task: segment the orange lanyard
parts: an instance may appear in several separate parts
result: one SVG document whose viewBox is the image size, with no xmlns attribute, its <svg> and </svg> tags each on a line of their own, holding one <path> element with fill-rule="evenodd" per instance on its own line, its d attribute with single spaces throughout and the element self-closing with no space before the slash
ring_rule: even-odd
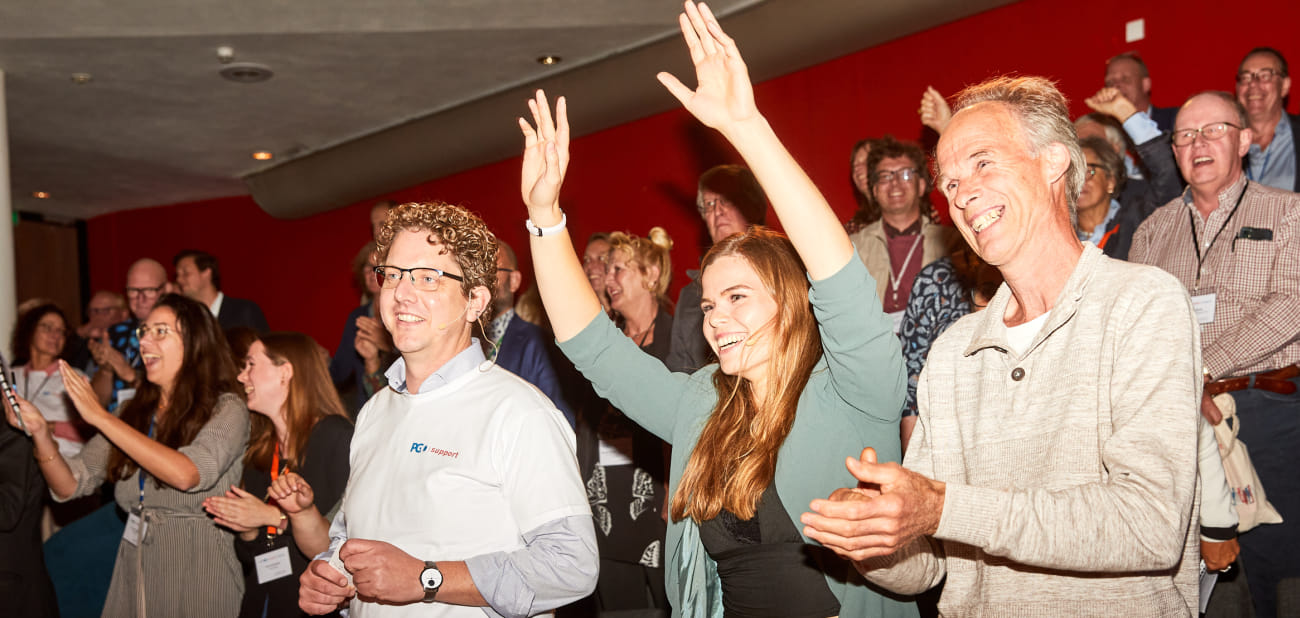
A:
<svg viewBox="0 0 1300 618">
<path fill-rule="evenodd" d="M 273 460 L 270 472 L 271 483 L 278 479 L 280 466 L 280 445 L 277 440 L 273 455 Z M 280 532 L 276 526 L 267 526 L 267 535 L 272 538 Z M 270 501 L 269 495 L 266 501 Z"/>
</svg>

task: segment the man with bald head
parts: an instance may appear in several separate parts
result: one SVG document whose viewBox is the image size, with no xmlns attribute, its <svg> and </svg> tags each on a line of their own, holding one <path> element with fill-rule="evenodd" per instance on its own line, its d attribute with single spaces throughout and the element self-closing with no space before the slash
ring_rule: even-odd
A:
<svg viewBox="0 0 1300 618">
<path fill-rule="evenodd" d="M 1130 259 L 1158 266 L 1176 276 L 1191 295 L 1199 320 L 1205 384 L 1201 412 L 1212 423 L 1221 423 L 1221 412 L 1212 395 L 1230 393 L 1239 421 L 1239 438 L 1247 447 L 1268 498 L 1285 521 L 1261 526 L 1240 535 L 1241 556 L 1258 616 L 1275 616 L 1278 583 L 1300 575 L 1300 489 L 1300 452 L 1295 447 L 1300 438 L 1300 368 L 1300 312 L 1300 195 L 1249 180 L 1241 159 L 1256 143 L 1244 108 L 1227 92 L 1206 92 L 1191 97 L 1179 111 L 1172 146 L 1180 171 L 1190 185 L 1184 195 L 1155 211 L 1136 232 Z"/>
<path fill-rule="evenodd" d="M 92 340 L 90 346 L 92 355 L 99 368 L 93 378 L 93 385 L 102 402 L 112 410 L 133 395 L 140 361 L 139 342 L 134 331 L 149 314 L 160 297 L 172 291 L 165 267 L 155 259 L 143 258 L 133 263 L 127 271 L 125 293 L 130 314 L 127 319 L 109 327 L 106 339 Z"/>
</svg>

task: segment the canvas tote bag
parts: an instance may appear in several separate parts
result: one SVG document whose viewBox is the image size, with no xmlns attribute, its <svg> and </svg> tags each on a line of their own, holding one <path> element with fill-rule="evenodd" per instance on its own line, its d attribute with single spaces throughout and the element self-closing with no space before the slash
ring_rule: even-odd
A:
<svg viewBox="0 0 1300 618">
<path fill-rule="evenodd" d="M 1223 421 L 1213 427 L 1222 458 L 1226 478 L 1233 495 L 1233 502 L 1239 517 L 1238 532 L 1243 533 L 1261 524 L 1282 523 L 1282 517 L 1268 501 L 1245 446 L 1237 437 L 1240 427 L 1240 420 L 1235 411 L 1235 401 L 1229 393 L 1221 393 L 1212 399 L 1222 413 Z"/>
</svg>

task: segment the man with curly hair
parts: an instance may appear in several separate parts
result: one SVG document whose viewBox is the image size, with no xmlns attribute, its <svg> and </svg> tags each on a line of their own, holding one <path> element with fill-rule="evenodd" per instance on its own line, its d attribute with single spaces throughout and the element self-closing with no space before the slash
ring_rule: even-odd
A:
<svg viewBox="0 0 1300 618">
<path fill-rule="evenodd" d="M 948 254 L 955 240 L 955 230 L 940 225 L 935 219 L 929 196 L 932 185 L 925 155 L 918 144 L 911 142 L 901 142 L 889 135 L 873 142 L 867 160 L 869 188 L 880 217 L 850 236 L 860 257 L 877 283 L 877 295 L 882 301 L 885 312 L 893 317 L 897 334 L 916 274 L 926 265 Z"/>
<path fill-rule="evenodd" d="M 478 217 L 459 207 L 441 203 L 407 203 L 392 209 L 378 237 L 379 313 L 401 356 L 386 372 L 389 387 L 376 394 L 360 412 L 350 452 L 351 472 L 344 498 L 330 530 L 331 544 L 301 576 L 300 606 L 310 614 L 331 613 L 350 600 L 351 616 L 532 616 L 588 595 L 595 586 L 598 560 L 593 525 L 575 461 L 573 432 L 548 398 L 518 377 L 486 361 L 473 327 L 490 316 L 497 273 L 497 240 Z"/>
</svg>

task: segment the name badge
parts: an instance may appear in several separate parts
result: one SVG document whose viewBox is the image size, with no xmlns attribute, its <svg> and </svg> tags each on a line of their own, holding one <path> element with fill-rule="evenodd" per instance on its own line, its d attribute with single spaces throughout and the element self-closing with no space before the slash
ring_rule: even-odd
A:
<svg viewBox="0 0 1300 618">
<path fill-rule="evenodd" d="M 138 546 L 141 539 L 145 536 L 147 528 L 147 524 L 135 509 L 130 513 L 124 529 L 123 536 L 124 540 L 134 546 Z"/>
<path fill-rule="evenodd" d="M 1214 321 L 1216 302 L 1216 293 L 1212 292 L 1196 295 L 1191 297 L 1192 305 L 1198 324 L 1208 324 Z"/>
<path fill-rule="evenodd" d="M 255 563 L 259 585 L 292 575 L 292 570 L 288 547 L 281 548 L 255 556 Z"/>
<path fill-rule="evenodd" d="M 892 320 L 893 333 L 897 335 L 897 334 L 901 333 L 901 328 L 903 323 L 905 311 L 898 311 L 890 313 L 885 314 Z"/>
</svg>

